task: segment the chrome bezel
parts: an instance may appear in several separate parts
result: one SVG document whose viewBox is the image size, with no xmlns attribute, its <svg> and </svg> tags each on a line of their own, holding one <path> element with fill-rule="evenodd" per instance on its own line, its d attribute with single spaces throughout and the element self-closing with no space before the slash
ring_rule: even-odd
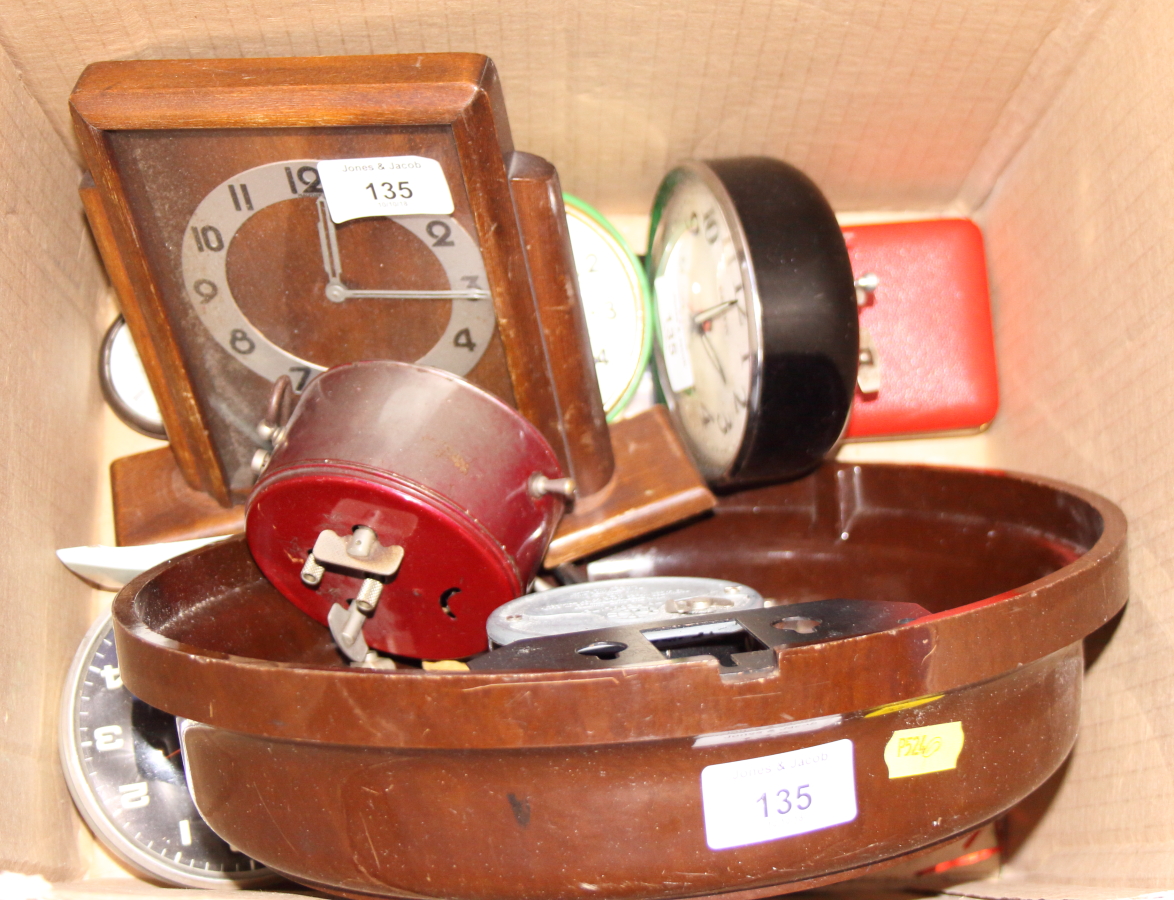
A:
<svg viewBox="0 0 1174 900">
<path fill-rule="evenodd" d="M 147 852 L 132 841 L 116 826 L 90 786 L 82 766 L 77 719 L 78 700 L 86 672 L 102 641 L 113 637 L 111 613 L 107 612 L 90 626 L 75 655 L 66 678 L 58 719 L 58 740 L 60 759 L 67 786 L 78 810 L 93 833 L 119 860 L 151 880 L 184 887 L 216 889 L 251 888 L 274 882 L 280 876 L 263 866 L 248 871 L 201 874 L 192 869 L 170 863 L 167 859 Z"/>
<path fill-rule="evenodd" d="M 145 436 L 167 441 L 166 431 L 161 418 L 157 420 L 149 419 L 141 415 L 130 406 L 116 388 L 112 372 L 112 355 L 117 335 L 127 327 L 124 318 L 120 315 L 108 329 L 102 341 L 99 360 L 99 382 L 105 400 L 121 421 L 129 427 Z"/>
<path fill-rule="evenodd" d="M 710 193 L 729 231 L 737 259 L 747 303 L 747 329 L 752 352 L 746 414 L 737 450 L 719 467 L 706 465 L 694 450 L 680 415 L 677 397 L 669 385 L 661 342 L 659 305 L 654 316 L 656 369 L 662 392 L 678 433 L 684 438 L 690 456 L 708 482 L 719 485 L 733 477 L 741 464 L 746 445 L 746 437 L 751 424 L 760 415 L 764 348 L 761 324 L 762 304 L 747 239 L 735 205 L 721 180 L 709 166 L 700 161 L 687 161 L 676 166 L 664 179 L 655 201 L 652 216 L 653 233 L 649 244 L 648 269 L 654 304 L 659 304 L 655 289 L 656 279 L 662 274 L 667 250 L 687 226 L 682 222 L 666 218 L 665 213 L 672 213 L 672 201 L 686 182 L 699 183 Z"/>
</svg>

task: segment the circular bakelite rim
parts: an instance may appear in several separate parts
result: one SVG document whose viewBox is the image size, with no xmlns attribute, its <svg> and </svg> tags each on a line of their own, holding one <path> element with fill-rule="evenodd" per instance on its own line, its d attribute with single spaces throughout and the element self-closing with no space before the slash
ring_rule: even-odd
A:
<svg viewBox="0 0 1174 900">
<path fill-rule="evenodd" d="M 481 524 L 445 498 L 404 478 L 362 467 L 316 462 L 291 466 L 265 478 L 251 496 L 246 513 L 246 531 L 250 552 L 264 576 L 294 605 L 323 625 L 335 603 L 350 604 L 364 578 L 328 567 L 321 583 L 312 588 L 301 581 L 301 568 L 320 531 L 330 529 L 343 535 L 358 525 L 372 526 L 385 546 L 398 542 L 406 552 L 398 573 L 387 581 L 376 610 L 362 630 L 368 646 L 388 652 L 423 659 L 462 658 L 486 650 L 485 620 L 494 609 L 522 593 L 522 584 L 514 560 Z M 406 535 L 392 523 L 413 520 L 411 532 Z M 453 574 L 458 559 L 460 575 Z"/>
<path fill-rule="evenodd" d="M 376 671 L 244 657 L 178 640 L 161 633 L 216 633 L 217 623 L 198 619 L 212 592 L 239 594 L 243 603 L 284 604 L 253 565 L 240 539 L 201 549 L 141 575 L 122 590 L 114 603 L 118 651 L 129 686 L 150 705 L 222 728 L 266 737 L 379 747 L 486 748 L 602 744 L 669 739 L 874 708 L 945 692 L 990 679 L 1078 642 L 1114 617 L 1128 597 L 1125 516 L 1115 504 L 1091 492 L 1035 476 L 914 466 L 826 464 L 813 475 L 816 488 L 827 493 L 847 475 L 878 486 L 900 484 L 900 505 L 889 512 L 929 513 L 937 496 L 967 494 L 1023 531 L 1039 526 L 1038 539 L 1070 547 L 1077 556 L 1054 572 L 1005 592 L 925 617 L 889 631 L 794 649 L 780 656 L 778 675 L 747 682 L 723 682 L 712 659 L 597 671 L 476 672 Z M 253 639 L 234 632 L 218 642 L 246 648 Z M 1052 535 L 1047 524 L 1059 516 L 1068 524 Z M 852 672 L 883 673 L 884 677 L 831 677 Z M 289 631 L 319 626 L 289 622 Z"/>
</svg>

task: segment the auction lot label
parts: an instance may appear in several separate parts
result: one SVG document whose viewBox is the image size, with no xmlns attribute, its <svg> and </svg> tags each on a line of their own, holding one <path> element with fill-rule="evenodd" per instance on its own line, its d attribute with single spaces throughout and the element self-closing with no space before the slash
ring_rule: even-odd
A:
<svg viewBox="0 0 1174 900">
<path fill-rule="evenodd" d="M 807 833 L 852 821 L 857 815 L 853 745 L 849 739 L 779 754 L 707 766 L 701 773 L 702 803 L 708 847 L 714 850 L 728 849 Z"/>
</svg>

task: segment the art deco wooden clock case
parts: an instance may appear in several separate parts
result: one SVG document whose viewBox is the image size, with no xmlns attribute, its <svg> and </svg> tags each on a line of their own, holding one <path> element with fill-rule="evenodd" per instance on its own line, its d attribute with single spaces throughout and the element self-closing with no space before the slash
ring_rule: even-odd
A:
<svg viewBox="0 0 1174 900">
<path fill-rule="evenodd" d="M 518 409 L 544 433 L 585 497 L 599 491 L 613 475 L 613 458 L 578 298 L 557 174 L 546 161 L 514 150 L 495 66 L 480 54 L 451 54 L 327 58 L 139 61 L 94 64 L 82 74 L 71 100 L 76 132 L 95 187 L 82 196 L 159 405 L 178 465 L 189 483 L 227 505 L 242 500 L 255 479 L 249 464 L 263 441 L 255 432 L 276 378 L 287 374 L 298 388 L 329 366 L 372 357 L 417 362 L 460 374 Z M 382 211 L 341 223 L 324 200 L 321 159 L 379 166 L 356 191 L 386 203 Z"/>
</svg>

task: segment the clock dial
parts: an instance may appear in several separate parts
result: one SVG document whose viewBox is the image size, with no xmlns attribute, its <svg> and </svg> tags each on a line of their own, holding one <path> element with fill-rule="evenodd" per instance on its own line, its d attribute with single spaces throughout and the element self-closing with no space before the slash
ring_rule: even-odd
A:
<svg viewBox="0 0 1174 900">
<path fill-rule="evenodd" d="M 669 214 L 678 222 L 675 232 L 666 238 L 662 264 L 654 277 L 663 331 L 673 330 L 675 358 L 667 373 L 675 394 L 678 420 L 688 436 L 699 466 L 706 477 L 715 477 L 729 467 L 737 453 L 746 430 L 748 406 L 758 357 L 756 320 L 747 309 L 753 298 L 730 228 L 712 193 L 699 180 L 682 187 Z"/>
<path fill-rule="evenodd" d="M 475 238 L 451 215 L 385 217 L 375 224 L 365 219 L 337 226 L 330 217 L 317 174 L 317 159 L 275 161 L 237 174 L 208 193 L 191 216 L 184 240 L 182 261 L 184 281 L 191 304 L 219 345 L 245 366 L 271 382 L 287 373 L 299 391 L 310 378 L 368 348 L 346 348 L 345 333 L 350 327 L 367 336 L 378 329 L 363 328 L 360 319 L 370 317 L 372 305 L 413 303 L 432 324 L 435 337 L 417 328 L 406 343 L 391 336 L 371 343 L 370 355 L 381 353 L 465 375 L 479 362 L 494 333 L 495 319 L 483 263 Z M 234 281 L 244 282 L 243 271 L 251 266 L 270 269 L 266 274 L 280 276 L 274 258 L 284 264 L 288 251 L 245 260 L 234 254 L 233 240 L 252 231 L 265 233 L 256 241 L 274 247 L 296 246 L 302 255 L 303 278 L 293 291 L 278 278 L 264 278 L 250 290 L 233 290 Z M 319 333 L 313 341 L 302 340 L 305 313 L 315 314 Z M 378 254 L 376 262 L 354 250 L 355 261 L 343 250 L 350 244 L 364 245 Z M 337 305 L 364 306 L 353 314 L 340 315 Z M 322 342 L 322 330 L 335 334 L 336 341 Z M 311 219 L 316 225 L 316 241 L 308 226 Z M 287 307 L 302 304 L 301 315 Z"/>
<path fill-rule="evenodd" d="M 622 237 L 601 214 L 579 199 L 564 194 L 568 225 L 580 292 L 583 302 L 603 406 L 609 421 L 618 417 L 631 399 L 649 360 L 652 334 L 650 296 L 647 280 L 642 267 Z"/>
<path fill-rule="evenodd" d="M 275 879 L 274 874 L 250 858 L 234 850 L 209 828 L 195 807 L 187 785 L 176 718 L 135 698 L 122 684 L 110 615 L 97 621 L 83 641 L 67 679 L 62 708 L 59 738 L 63 766 L 70 791 L 81 813 L 96 834 L 115 855 L 146 874 L 174 884 L 195 887 L 251 886 Z"/>
<path fill-rule="evenodd" d="M 375 129 L 354 128 L 323 134 L 292 128 L 261 140 L 227 131 L 121 132 L 110 135 L 132 206 L 150 213 L 143 237 L 146 258 L 158 280 L 162 302 L 232 490 L 241 497 L 255 480 L 248 463 L 262 442 L 255 432 L 275 379 L 288 374 L 297 390 L 329 366 L 376 358 L 432 365 L 458 373 L 512 403 L 514 396 L 484 262 L 452 139 L 435 129 L 412 129 L 391 135 Z M 454 213 L 444 216 L 378 216 L 334 225 L 326 209 L 315 166 L 318 160 L 412 153 L 437 159 L 446 172 L 454 201 Z M 215 159 L 216 164 L 193 170 L 192 159 Z"/>
<path fill-rule="evenodd" d="M 797 476 L 811 469 L 836 443 L 845 425 L 855 383 L 858 357 L 858 324 L 852 275 L 843 238 L 829 205 L 808 178 L 777 159 L 748 158 L 682 164 L 664 178 L 655 203 L 648 263 L 654 286 L 658 333 L 657 360 L 660 381 L 677 428 L 702 473 L 713 485 L 724 486 Z"/>
</svg>

